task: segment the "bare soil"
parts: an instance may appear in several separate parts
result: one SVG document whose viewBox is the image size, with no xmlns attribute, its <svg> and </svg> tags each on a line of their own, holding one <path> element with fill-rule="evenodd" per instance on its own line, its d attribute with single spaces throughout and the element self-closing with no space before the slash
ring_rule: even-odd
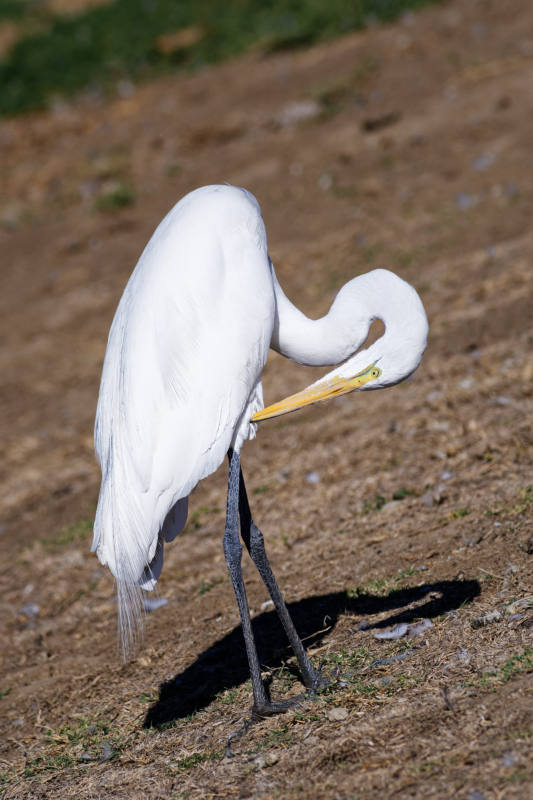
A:
<svg viewBox="0 0 533 800">
<path fill-rule="evenodd" d="M 165 78 L 110 102 L 89 96 L 0 125 L 3 173 L 0 205 L 2 268 L 1 314 L 1 623 L 0 678 L 2 798 L 154 798 L 527 798 L 532 793 L 532 658 L 533 230 L 533 17 L 529 0 L 455 0 L 384 28 L 377 28 L 308 50 L 267 56 L 260 52 L 192 76 Z M 225 181 L 248 187 L 262 204 L 273 260 L 284 289 L 307 314 L 320 316 L 344 281 L 375 266 L 388 266 L 418 287 L 428 312 L 432 334 L 424 361 L 413 380 L 386 391 L 348 397 L 264 424 L 244 451 L 244 465 L 254 509 L 281 585 L 316 664 L 332 679 L 331 689 L 284 715 L 258 722 L 225 753 L 226 738 L 250 715 L 251 695 L 236 607 L 222 555 L 226 467 L 201 484 L 192 497 L 189 526 L 168 551 L 157 595 L 169 602 L 148 615 L 144 646 L 128 664 L 118 659 L 113 580 L 88 551 L 100 476 L 92 453 L 92 424 L 108 328 L 126 279 L 157 222 L 178 198 L 197 185 Z M 245 574 L 265 675 L 276 698 L 301 692 L 297 671 L 254 566 L 246 559 Z M 273 356 L 264 374 L 268 402 L 298 389 L 318 374 Z M 395 640 L 374 637 L 398 623 L 414 624 L 431 621 Z"/>
</svg>

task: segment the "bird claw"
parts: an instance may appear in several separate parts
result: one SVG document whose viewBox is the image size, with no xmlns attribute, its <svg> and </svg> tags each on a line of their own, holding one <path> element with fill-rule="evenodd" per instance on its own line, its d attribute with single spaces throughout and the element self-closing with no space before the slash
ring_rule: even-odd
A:
<svg viewBox="0 0 533 800">
<path fill-rule="evenodd" d="M 246 734 L 252 725 L 261 720 L 276 714 L 284 713 L 297 706 L 308 697 L 306 695 L 300 694 L 286 700 L 274 702 L 270 701 L 259 704 L 254 704 L 251 711 L 251 716 L 240 728 L 229 735 L 226 741 L 225 755 L 228 759 L 234 756 L 231 745 L 234 740 L 239 739 Z"/>
<path fill-rule="evenodd" d="M 284 713 L 294 707 L 300 704 L 307 696 L 300 694 L 286 700 L 282 701 L 262 703 L 261 705 L 254 704 L 252 711 L 252 720 L 257 720 L 280 713 Z"/>
<path fill-rule="evenodd" d="M 322 690 L 328 688 L 334 682 L 322 674 L 322 666 L 317 669 L 313 668 L 313 674 L 309 683 L 305 682 L 308 688 L 308 697 L 314 697 L 314 695 Z M 333 674 L 333 680 L 335 677 Z"/>
</svg>

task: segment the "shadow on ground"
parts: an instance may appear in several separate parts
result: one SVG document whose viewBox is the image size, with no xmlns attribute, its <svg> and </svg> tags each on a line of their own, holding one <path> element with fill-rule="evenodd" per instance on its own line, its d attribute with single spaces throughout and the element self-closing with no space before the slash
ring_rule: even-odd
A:
<svg viewBox="0 0 533 800">
<path fill-rule="evenodd" d="M 340 615 L 346 614 L 363 617 L 388 611 L 399 611 L 376 623 L 366 619 L 364 629 L 378 628 L 422 618 L 436 617 L 455 609 L 479 595 L 480 587 L 476 580 L 454 580 L 426 584 L 412 588 L 394 590 L 384 597 L 363 593 L 351 598 L 347 592 L 339 592 L 307 598 L 288 606 L 292 619 L 307 648 L 319 644 L 334 628 Z M 220 692 L 238 686 L 248 679 L 249 673 L 241 627 L 239 626 L 204 652 L 185 670 L 160 686 L 159 699 L 149 710 L 144 721 L 144 727 L 162 727 L 208 706 Z M 279 667 L 290 654 L 286 639 L 275 612 L 268 612 L 254 617 L 253 628 L 261 663 L 271 668 Z"/>
</svg>

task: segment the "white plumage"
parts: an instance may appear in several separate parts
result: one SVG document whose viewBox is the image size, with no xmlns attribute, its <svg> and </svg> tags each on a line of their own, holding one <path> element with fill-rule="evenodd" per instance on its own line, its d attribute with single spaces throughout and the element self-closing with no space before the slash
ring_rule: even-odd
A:
<svg viewBox="0 0 533 800">
<path fill-rule="evenodd" d="M 292 306 L 279 285 L 269 258 L 263 221 L 256 199 L 247 191 L 229 186 L 208 186 L 188 194 L 164 218 L 148 243 L 125 289 L 111 327 L 103 369 L 95 426 L 95 449 L 103 474 L 95 523 L 93 546 L 101 562 L 108 565 L 118 582 L 120 624 L 125 644 L 133 638 L 139 614 L 139 588 L 152 589 L 162 568 L 163 540 L 171 541 L 186 523 L 188 495 L 199 481 L 218 468 L 230 448 L 239 452 L 245 440 L 255 435 L 256 425 L 250 418 L 263 407 L 261 376 L 270 346 L 302 364 L 334 364 L 350 357 L 346 364 L 326 376 L 326 382 L 355 376 L 376 363 L 380 369 L 354 388 L 380 388 L 402 379 L 418 366 L 426 343 L 427 321 L 419 297 L 411 286 L 384 269 L 351 280 L 339 293 L 327 316 L 313 322 Z M 354 355 L 366 337 L 370 323 L 380 317 L 386 324 L 386 334 L 367 350 Z"/>
</svg>

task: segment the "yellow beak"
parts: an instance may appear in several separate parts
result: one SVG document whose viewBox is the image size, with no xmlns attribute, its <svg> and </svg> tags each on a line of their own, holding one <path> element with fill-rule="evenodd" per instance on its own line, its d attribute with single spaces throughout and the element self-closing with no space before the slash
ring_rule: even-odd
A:
<svg viewBox="0 0 533 800">
<path fill-rule="evenodd" d="M 303 390 L 265 408 L 252 416 L 251 421 L 256 422 L 275 417 L 330 398 L 340 396 L 360 388 L 368 382 L 377 378 L 381 375 L 381 370 L 373 364 L 351 378 L 343 378 L 334 376 L 310 386 Z"/>
</svg>

